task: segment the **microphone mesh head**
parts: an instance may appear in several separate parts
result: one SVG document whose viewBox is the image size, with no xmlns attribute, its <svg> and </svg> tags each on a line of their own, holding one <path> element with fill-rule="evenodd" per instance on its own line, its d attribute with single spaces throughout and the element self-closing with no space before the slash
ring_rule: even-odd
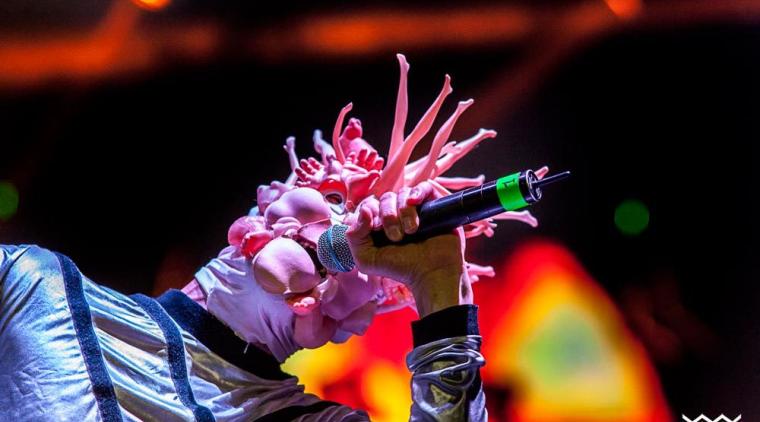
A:
<svg viewBox="0 0 760 422">
<path fill-rule="evenodd" d="M 317 250 L 318 259 L 327 270 L 333 272 L 348 272 L 352 270 L 355 265 L 346 237 L 346 232 L 349 227 L 346 225 L 337 224 L 332 226 L 321 235 L 318 241 Z"/>
</svg>

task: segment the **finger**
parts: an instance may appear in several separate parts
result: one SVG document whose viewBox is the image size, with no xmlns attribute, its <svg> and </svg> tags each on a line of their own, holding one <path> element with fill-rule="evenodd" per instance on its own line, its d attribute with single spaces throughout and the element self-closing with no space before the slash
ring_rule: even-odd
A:
<svg viewBox="0 0 760 422">
<path fill-rule="evenodd" d="M 322 164 L 313 157 L 309 157 L 308 161 L 311 166 L 316 169 L 320 169 L 324 166 Z"/>
<path fill-rule="evenodd" d="M 308 162 L 307 160 L 303 159 L 301 159 L 300 162 L 300 166 L 306 171 L 313 174 L 314 170 Z"/>
<path fill-rule="evenodd" d="M 366 158 L 365 163 L 365 167 L 369 169 L 374 163 L 377 157 L 377 151 L 371 150 L 373 151 L 370 151 Z"/>
<path fill-rule="evenodd" d="M 367 149 L 363 149 L 359 151 L 357 158 L 357 164 L 361 165 L 365 163 L 367 156 Z"/>
<path fill-rule="evenodd" d="M 382 157 L 378 157 L 375 161 L 373 167 L 374 170 L 378 170 L 378 171 L 382 169 L 384 164 L 384 160 Z"/>
<path fill-rule="evenodd" d="M 362 204 L 358 210 L 358 218 L 351 224 L 346 232 L 347 239 L 352 243 L 360 245 L 371 241 L 369 235 L 372 230 L 372 212 L 366 204 Z"/>
<path fill-rule="evenodd" d="M 373 195 L 371 195 L 361 202 L 368 207 L 372 214 L 372 225 L 373 230 L 378 230 L 382 228 L 382 222 L 380 216 L 380 204 L 378 199 Z"/>
<path fill-rule="evenodd" d="M 422 203 L 426 200 L 432 198 L 434 193 L 434 189 L 431 183 L 425 181 L 412 188 L 407 201 L 408 204 L 416 206 Z"/>
<path fill-rule="evenodd" d="M 398 198 L 398 213 L 400 218 L 404 233 L 409 234 L 414 233 L 417 229 L 419 223 L 418 220 L 416 206 L 408 204 L 408 200 L 411 190 L 409 187 L 404 187 L 399 191 Z"/>
<path fill-rule="evenodd" d="M 356 160 L 356 153 L 352 151 L 346 156 L 346 160 L 351 162 L 355 162 Z"/>
<path fill-rule="evenodd" d="M 294 170 L 297 176 L 304 181 L 307 180 L 308 175 L 307 174 L 304 170 L 299 167 L 296 167 Z"/>
<path fill-rule="evenodd" d="M 385 192 L 380 199 L 380 215 L 385 233 L 388 238 L 393 241 L 400 241 L 403 235 L 397 210 L 397 195 L 393 192 Z"/>
</svg>

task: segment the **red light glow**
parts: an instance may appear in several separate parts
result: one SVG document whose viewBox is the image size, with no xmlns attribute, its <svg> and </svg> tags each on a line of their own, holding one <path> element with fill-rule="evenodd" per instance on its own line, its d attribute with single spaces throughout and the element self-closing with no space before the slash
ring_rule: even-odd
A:
<svg viewBox="0 0 760 422">
<path fill-rule="evenodd" d="M 132 0 L 134 4 L 135 4 L 141 8 L 152 11 L 157 11 L 162 9 L 166 7 L 170 4 L 170 0 Z"/>
<path fill-rule="evenodd" d="M 494 279 L 485 279 L 475 285 L 476 300 L 480 307 L 480 324 L 484 342 L 483 352 L 488 362 L 481 372 L 488 395 L 490 420 L 526 422 L 668 422 L 672 420 L 654 370 L 638 340 L 631 334 L 614 304 L 567 249 L 555 243 L 537 242 L 521 246 L 504 263 Z M 285 370 L 296 375 L 309 391 L 331 400 L 367 410 L 374 421 L 390 422 L 408 419 L 410 400 L 409 385 L 410 375 L 404 365 L 405 355 L 412 347 L 409 323 L 416 317 L 412 311 L 406 309 L 377 317 L 364 337 L 352 337 L 343 345 L 329 344 L 319 349 L 300 351 L 285 363 Z"/>
</svg>

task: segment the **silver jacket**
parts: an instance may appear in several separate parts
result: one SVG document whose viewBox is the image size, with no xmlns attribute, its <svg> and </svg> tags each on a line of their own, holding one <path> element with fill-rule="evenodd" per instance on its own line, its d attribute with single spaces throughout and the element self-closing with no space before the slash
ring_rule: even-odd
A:
<svg viewBox="0 0 760 422">
<path fill-rule="evenodd" d="M 230 421 L 369 421 L 366 413 L 304 393 L 296 378 L 280 371 L 275 359 L 253 347 L 249 348 L 217 320 L 179 291 L 170 291 L 156 299 L 141 295 L 127 296 L 88 280 L 67 257 L 35 246 L 0 246 L 0 420 L 5 421 Z M 464 307 L 439 312 L 414 323 L 415 348 L 407 357 L 408 368 L 413 372 L 411 421 L 487 421 L 479 369 L 483 365 L 474 306 Z"/>
</svg>

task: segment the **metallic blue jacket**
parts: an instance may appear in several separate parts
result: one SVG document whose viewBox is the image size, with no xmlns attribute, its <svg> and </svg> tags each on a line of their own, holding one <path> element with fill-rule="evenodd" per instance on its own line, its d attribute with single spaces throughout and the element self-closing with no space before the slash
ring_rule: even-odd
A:
<svg viewBox="0 0 760 422">
<path fill-rule="evenodd" d="M 131 420 L 154 421 L 369 421 L 366 413 L 304 393 L 296 378 L 281 371 L 275 358 L 255 348 L 248 348 L 233 332 L 181 292 L 172 289 L 156 299 L 141 295 L 126 296 L 86 278 L 67 257 L 35 246 L 0 246 L 0 421 L 112 421 Z M 412 324 L 416 347 L 407 357 L 408 368 L 413 372 L 411 421 L 487 421 L 479 369 L 483 365 L 475 306 L 465 305 L 438 312 Z"/>
</svg>

